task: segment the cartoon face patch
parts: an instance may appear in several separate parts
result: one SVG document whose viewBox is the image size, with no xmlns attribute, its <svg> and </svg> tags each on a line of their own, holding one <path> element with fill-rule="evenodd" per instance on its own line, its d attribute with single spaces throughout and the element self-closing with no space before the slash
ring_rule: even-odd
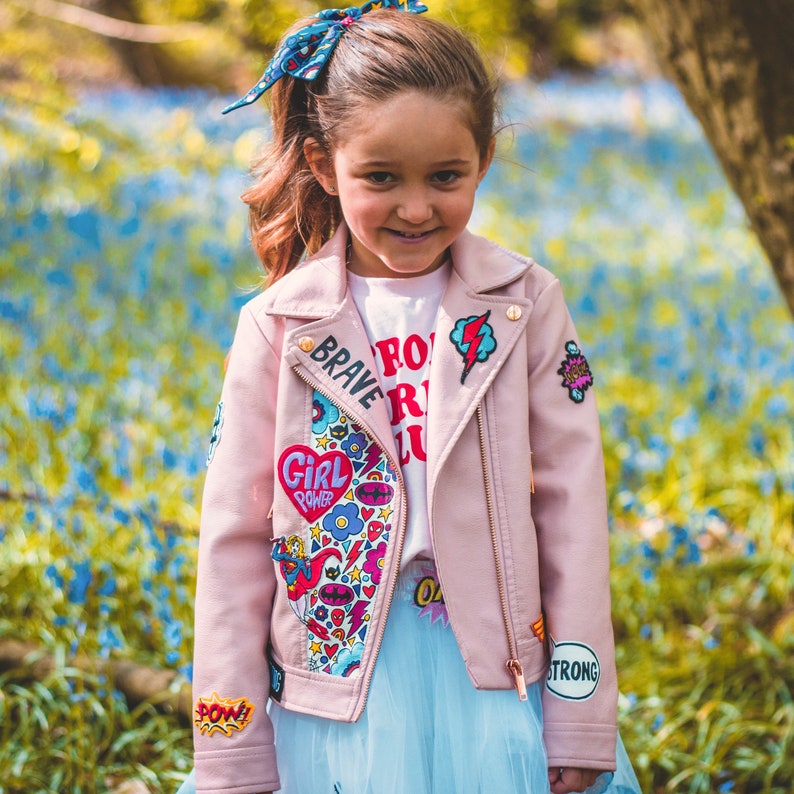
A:
<svg viewBox="0 0 794 794">
<path fill-rule="evenodd" d="M 208 466 L 212 460 L 216 449 L 220 441 L 224 418 L 224 404 L 221 400 L 217 406 L 214 418 L 210 442 L 206 460 L 206 466 Z"/>
<path fill-rule="evenodd" d="M 583 403 L 586 390 L 593 385 L 594 379 L 587 360 L 575 342 L 571 340 L 565 344 L 566 357 L 557 371 L 557 374 L 562 376 L 562 386 L 568 390 L 570 399 L 576 403 Z"/>
<path fill-rule="evenodd" d="M 303 531 L 277 540 L 271 554 L 287 590 L 290 606 L 307 631 L 307 664 L 310 671 L 342 676 L 357 675 L 392 530 L 391 520 L 398 500 L 397 475 L 386 455 L 365 431 L 317 391 L 312 400 L 311 433 L 308 445 L 296 444 L 283 449 L 278 462 L 279 482 L 303 521 Z"/>
<path fill-rule="evenodd" d="M 475 363 L 486 361 L 497 347 L 497 343 L 492 327 L 487 321 L 490 315 L 490 309 L 482 315 L 458 319 L 450 335 L 450 339 L 463 359 L 463 370 L 461 376 L 461 384 L 465 383 L 466 378 Z"/>
<path fill-rule="evenodd" d="M 194 709 L 194 722 L 198 728 L 200 733 L 211 737 L 216 731 L 230 738 L 234 732 L 242 731 L 249 724 L 255 707 L 247 698 L 232 699 L 220 698 L 214 691 L 210 698 L 199 698 Z"/>
</svg>

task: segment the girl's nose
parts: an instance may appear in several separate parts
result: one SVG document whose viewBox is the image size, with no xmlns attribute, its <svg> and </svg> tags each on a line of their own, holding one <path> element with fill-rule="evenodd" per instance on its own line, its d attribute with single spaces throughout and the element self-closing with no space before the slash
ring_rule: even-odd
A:
<svg viewBox="0 0 794 794">
<path fill-rule="evenodd" d="M 426 190 L 418 190 L 406 191 L 402 194 L 400 202 L 397 208 L 397 216 L 404 221 L 416 225 L 421 224 L 429 220 L 433 214 L 433 208 L 427 196 Z"/>
</svg>

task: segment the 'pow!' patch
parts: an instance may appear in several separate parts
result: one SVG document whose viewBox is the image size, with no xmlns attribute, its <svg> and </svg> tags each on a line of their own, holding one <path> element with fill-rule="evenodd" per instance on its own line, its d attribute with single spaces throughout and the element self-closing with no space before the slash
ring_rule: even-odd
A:
<svg viewBox="0 0 794 794">
<path fill-rule="evenodd" d="M 247 698 L 229 699 L 219 697 L 214 691 L 210 698 L 199 698 L 196 704 L 194 712 L 194 721 L 200 733 L 210 736 L 217 732 L 229 737 L 235 732 L 242 731 L 249 724 L 255 707 Z"/>
</svg>

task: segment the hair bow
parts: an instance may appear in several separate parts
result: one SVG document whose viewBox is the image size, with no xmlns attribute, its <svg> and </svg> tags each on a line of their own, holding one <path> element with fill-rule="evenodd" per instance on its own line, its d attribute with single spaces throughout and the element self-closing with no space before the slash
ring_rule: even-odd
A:
<svg viewBox="0 0 794 794">
<path fill-rule="evenodd" d="M 315 79 L 328 60 L 340 38 L 349 26 L 376 7 L 391 8 L 417 14 L 427 11 L 428 7 L 419 0 L 370 0 L 359 7 L 353 6 L 342 9 L 325 9 L 311 17 L 319 21 L 308 25 L 286 39 L 270 61 L 258 83 L 243 97 L 224 109 L 223 114 L 253 103 L 278 80 L 286 75 L 309 81 Z"/>
</svg>

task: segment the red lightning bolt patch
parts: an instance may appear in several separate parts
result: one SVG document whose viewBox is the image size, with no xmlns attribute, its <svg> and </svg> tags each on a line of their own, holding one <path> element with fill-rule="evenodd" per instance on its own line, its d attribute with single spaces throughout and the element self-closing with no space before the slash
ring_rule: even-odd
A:
<svg viewBox="0 0 794 794">
<path fill-rule="evenodd" d="M 345 567 L 345 571 L 349 570 L 355 563 L 361 554 L 360 548 L 364 542 L 363 540 L 358 540 L 353 543 L 352 547 L 348 553 L 348 561 Z"/>
<path fill-rule="evenodd" d="M 497 346 L 492 326 L 487 322 L 490 315 L 490 310 L 481 315 L 462 318 L 457 321 L 450 335 L 450 339 L 462 357 L 464 366 L 461 376 L 461 384 L 465 383 L 466 378 L 476 362 L 485 362 Z"/>
</svg>

